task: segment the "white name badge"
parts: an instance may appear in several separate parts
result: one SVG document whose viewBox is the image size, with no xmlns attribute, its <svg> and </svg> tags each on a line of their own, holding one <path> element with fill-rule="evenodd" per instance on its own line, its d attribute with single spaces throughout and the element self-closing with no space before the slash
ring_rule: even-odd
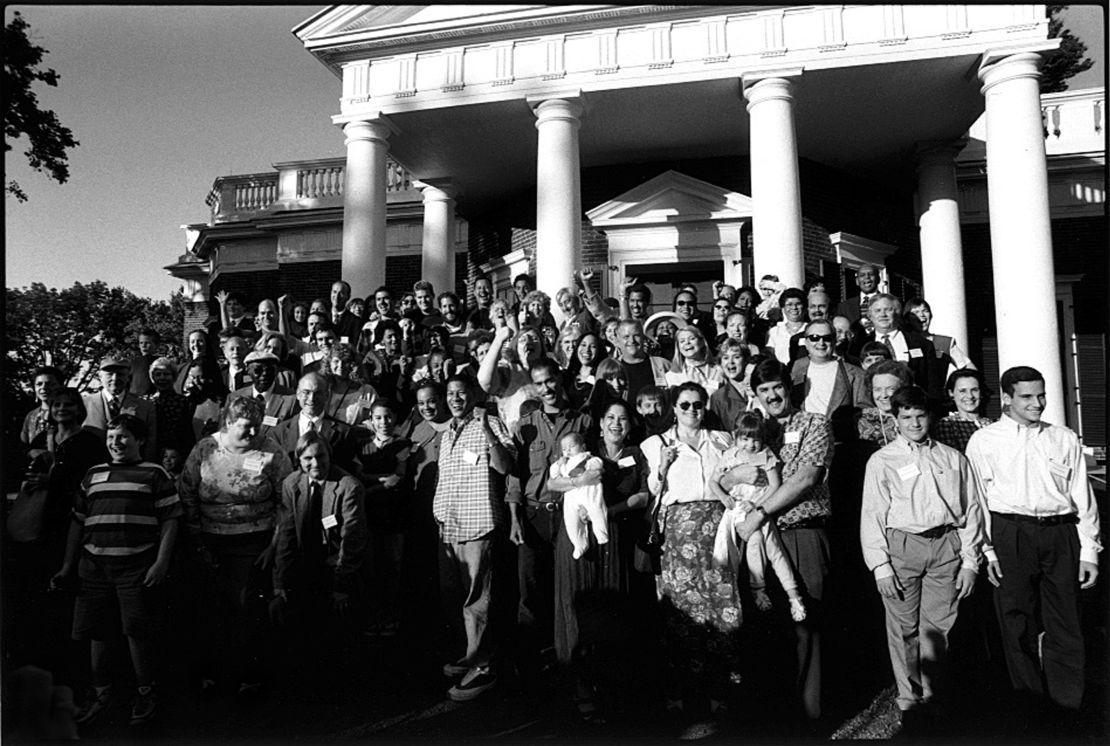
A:
<svg viewBox="0 0 1110 746">
<path fill-rule="evenodd" d="M 267 415 L 263 417 L 262 426 L 273 427 L 279 424 L 277 417 L 272 415 Z"/>
<path fill-rule="evenodd" d="M 99 472 L 91 476 L 89 481 L 90 485 L 93 485 L 103 483 L 107 481 L 109 477 L 109 472 Z"/>
<path fill-rule="evenodd" d="M 469 450 L 464 450 L 462 457 L 462 460 L 466 463 L 472 465 L 477 465 L 479 461 L 479 455 Z"/>
<path fill-rule="evenodd" d="M 341 337 L 340 338 L 340 343 L 343 344 L 350 344 L 350 341 L 348 336 L 343 336 Z"/>
<path fill-rule="evenodd" d="M 908 464 L 898 469 L 897 473 L 900 479 L 904 481 L 911 479 L 921 474 L 920 470 L 916 464 Z"/>
<path fill-rule="evenodd" d="M 910 358 L 922 358 L 923 354 L 922 350 L 918 348 L 909 348 L 908 353 Z"/>
<path fill-rule="evenodd" d="M 784 444 L 796 444 L 800 443 L 800 433 L 796 431 L 789 431 L 784 434 Z"/>
<path fill-rule="evenodd" d="M 630 467 L 635 465 L 635 459 L 632 455 L 621 458 L 617 461 L 617 465 L 622 468 L 626 467 Z"/>
<path fill-rule="evenodd" d="M 322 518 L 322 527 L 326 530 L 334 527 L 338 525 L 338 521 L 334 515 L 329 515 Z"/>
<path fill-rule="evenodd" d="M 261 473 L 264 463 L 263 459 L 260 455 L 254 454 L 245 458 L 243 464 L 243 469 L 248 472 L 256 475 Z"/>
<path fill-rule="evenodd" d="M 1070 478 L 1070 468 L 1065 464 L 1049 461 L 1049 469 L 1051 473 L 1064 479 Z"/>
</svg>

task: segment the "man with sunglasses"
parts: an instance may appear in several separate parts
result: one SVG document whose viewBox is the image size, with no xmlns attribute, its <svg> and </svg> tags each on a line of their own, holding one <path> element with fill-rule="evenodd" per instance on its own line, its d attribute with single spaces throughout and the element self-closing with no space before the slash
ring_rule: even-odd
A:
<svg viewBox="0 0 1110 746">
<path fill-rule="evenodd" d="M 832 419 L 834 413 L 862 405 L 866 400 L 865 372 L 859 367 L 834 358 L 836 332 L 830 320 L 815 320 L 809 322 L 802 333 L 806 355 L 794 361 L 790 369 L 792 385 L 791 398 L 793 406 L 804 411 L 823 415 Z"/>
<path fill-rule="evenodd" d="M 806 319 L 810 321 L 815 321 L 829 319 L 829 310 L 831 302 L 830 296 L 823 289 L 813 289 L 808 292 L 807 298 Z M 805 342 L 807 331 L 803 329 L 791 337 L 789 345 L 791 363 L 796 360 L 806 356 L 808 352 Z"/>
</svg>

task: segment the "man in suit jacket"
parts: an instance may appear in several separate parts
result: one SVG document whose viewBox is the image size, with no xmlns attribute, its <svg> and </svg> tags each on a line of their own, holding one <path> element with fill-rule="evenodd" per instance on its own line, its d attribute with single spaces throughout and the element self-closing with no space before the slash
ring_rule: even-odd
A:
<svg viewBox="0 0 1110 746">
<path fill-rule="evenodd" d="M 839 420 L 849 414 L 853 408 L 862 406 L 868 402 L 864 372 L 860 367 L 833 358 L 836 340 L 835 329 L 829 320 L 810 321 L 805 330 L 806 356 L 794 361 L 790 370 L 792 384 L 791 391 L 792 404 L 798 409 L 824 415 L 834 422 L 834 430 Z"/>
<path fill-rule="evenodd" d="M 235 390 L 234 395 L 258 399 L 264 403 L 265 415 L 259 432 L 264 435 L 281 422 L 287 419 L 295 412 L 296 401 L 291 390 L 276 385 L 278 358 L 271 353 L 264 351 L 255 351 L 246 356 L 247 369 L 253 382 L 251 385 Z"/>
<path fill-rule="evenodd" d="M 858 357 L 864 344 L 871 341 L 878 341 L 891 350 L 893 359 L 906 364 L 914 375 L 914 383 L 925 389 L 933 403 L 941 401 L 943 381 L 938 380 L 931 362 L 935 357 L 934 345 L 924 336 L 911 332 L 905 332 L 898 328 L 900 302 L 891 294 L 879 293 L 872 300 L 867 311 L 873 327 L 871 332 L 857 335 L 853 342 L 852 353 Z"/>
<path fill-rule="evenodd" d="M 222 341 L 220 345 L 227 363 L 221 367 L 221 373 L 223 380 L 229 391 L 235 391 L 251 383 L 251 378 L 248 372 L 245 359 L 250 351 L 249 345 L 238 330 L 225 330 L 220 333 Z"/>
<path fill-rule="evenodd" d="M 100 392 L 82 396 L 87 412 L 83 428 L 96 433 L 104 440 L 107 435 L 107 423 L 117 415 L 126 413 L 139 418 L 147 427 L 147 437 L 143 447 L 143 458 L 148 461 L 162 463 L 157 448 L 157 422 L 154 402 L 141 399 L 129 391 L 131 367 L 129 363 L 116 358 L 109 357 L 102 360 L 98 374 L 102 385 Z"/>
<path fill-rule="evenodd" d="M 879 275 L 877 268 L 869 264 L 864 264 L 857 270 L 856 281 L 860 291 L 859 295 L 846 299 L 839 304 L 836 311 L 836 315 L 845 316 L 854 324 L 860 321 L 877 291 Z"/>
<path fill-rule="evenodd" d="M 289 600 L 289 590 L 300 591 L 294 596 L 311 608 L 302 609 L 319 621 L 328 606 L 320 603 L 322 594 L 331 593 L 332 608 L 343 610 L 350 607 L 350 597 L 358 591 L 359 572 L 363 562 L 368 537 L 364 488 L 358 480 L 331 462 L 329 446 L 318 432 L 310 432 L 302 439 L 298 459 L 301 469 L 285 478 L 282 489 L 282 516 L 276 531 L 276 547 L 273 577 L 274 595 L 283 604 Z M 305 630 L 317 633 L 323 630 Z"/>
<path fill-rule="evenodd" d="M 295 399 L 299 408 L 293 415 L 272 429 L 269 436 L 296 463 L 296 447 L 300 438 L 308 432 L 314 430 L 328 443 L 331 461 L 348 470 L 353 470 L 354 453 L 350 426 L 339 420 L 326 415 L 326 406 L 330 393 L 330 387 L 326 378 L 318 373 L 306 373 L 298 382 Z"/>
</svg>

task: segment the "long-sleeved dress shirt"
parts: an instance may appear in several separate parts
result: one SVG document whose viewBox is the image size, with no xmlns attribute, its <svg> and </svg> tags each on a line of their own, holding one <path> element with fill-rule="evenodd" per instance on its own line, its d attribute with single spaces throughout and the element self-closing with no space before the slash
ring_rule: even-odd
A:
<svg viewBox="0 0 1110 746">
<path fill-rule="evenodd" d="M 999 421 L 977 431 L 968 442 L 966 453 L 987 511 L 1038 517 L 1047 517 L 1073 514 L 1077 517 L 1081 561 L 1098 564 L 1098 554 L 1102 549 L 1099 533 L 1099 516 L 1087 476 L 1086 467 L 1078 437 L 1071 429 L 1043 422 L 1024 427 L 1006 414 Z M 989 562 L 996 558 L 990 543 L 990 516 L 986 513 L 987 544 L 983 548 Z"/>
<path fill-rule="evenodd" d="M 648 464 L 648 488 L 653 495 L 659 495 L 662 487 L 659 476 L 662 448 L 667 445 L 678 445 L 677 455 L 667 472 L 666 489 L 663 495 L 663 505 L 717 499 L 707 488 L 708 479 L 719 474 L 719 464 L 723 454 L 732 444 L 733 438 L 728 432 L 704 429 L 699 430 L 698 447 L 694 448 L 677 438 L 677 425 L 664 433 L 650 437 L 640 445 Z"/>
<path fill-rule="evenodd" d="M 959 534 L 963 569 L 977 570 L 985 537 L 983 514 L 976 485 L 967 460 L 956 450 L 930 439 L 918 444 L 901 436 L 872 455 L 866 466 L 861 512 L 860 539 L 865 563 L 878 579 L 892 575 L 886 530 L 895 529 L 914 534 L 948 526 L 956 528 Z"/>
</svg>

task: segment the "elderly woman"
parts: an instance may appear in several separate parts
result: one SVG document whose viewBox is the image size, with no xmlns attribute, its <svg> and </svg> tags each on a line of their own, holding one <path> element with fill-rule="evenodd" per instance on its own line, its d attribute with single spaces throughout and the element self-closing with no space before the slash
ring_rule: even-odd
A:
<svg viewBox="0 0 1110 746">
<path fill-rule="evenodd" d="M 522 302 L 518 318 L 521 327 L 526 326 L 532 326 L 539 328 L 546 326 L 557 327 L 554 318 L 551 313 L 551 297 L 539 290 L 532 290 L 525 297 Z"/>
<path fill-rule="evenodd" d="M 880 447 L 894 441 L 898 433 L 894 416 L 891 411 L 891 397 L 900 389 L 913 383 L 912 373 L 904 363 L 893 361 L 882 361 L 868 368 L 865 375 L 865 388 L 870 394 L 875 406 L 863 408 L 857 423 L 859 440 L 873 443 Z"/>
<path fill-rule="evenodd" d="M 736 679 L 738 660 L 736 633 L 741 624 L 741 608 L 734 570 L 716 565 L 713 560 L 713 545 L 718 524 L 730 498 L 716 490 L 710 476 L 717 470 L 723 451 L 733 444 L 729 433 L 704 429 L 708 395 L 698 383 L 686 382 L 674 389 L 676 425 L 666 432 L 649 438 L 640 446 L 648 465 L 648 485 L 654 500 L 662 501 L 659 517 L 664 537 L 661 574 L 657 580 L 664 650 L 670 674 L 669 707 L 703 714 L 706 704 L 711 713 L 720 708 L 730 681 Z"/>
<path fill-rule="evenodd" d="M 374 387 L 362 380 L 362 371 L 354 348 L 347 344 L 339 344 L 332 348 L 324 374 L 329 379 L 331 394 L 325 410 L 327 415 L 353 425 L 369 418 L 369 405 L 378 397 Z"/>
<path fill-rule="evenodd" d="M 220 614 L 205 631 L 215 634 L 213 652 L 230 665 L 229 674 L 240 682 L 240 693 L 256 692 L 261 682 L 261 656 L 265 635 L 261 614 L 270 591 L 269 575 L 282 481 L 292 472 L 291 463 L 279 445 L 258 435 L 265 414 L 263 404 L 250 397 L 233 397 L 225 407 L 220 431 L 200 440 L 189 455 L 179 482 L 179 494 L 186 510 L 188 532 L 202 563 L 215 575 L 210 608 Z"/>
<path fill-rule="evenodd" d="M 697 383 L 710 392 L 716 391 L 723 379 L 723 373 L 710 351 L 708 343 L 701 330 L 694 326 L 687 326 L 677 331 L 674 357 L 672 362 L 671 373 L 667 374 L 668 381 L 673 385 L 686 381 Z"/>
<path fill-rule="evenodd" d="M 6 620 L 7 644 L 15 666 L 28 663 L 40 666 L 68 681 L 72 663 L 70 635 L 72 628 L 73 595 L 47 592 L 53 572 L 62 565 L 76 490 L 89 468 L 109 460 L 103 437 L 81 428 L 86 416 L 85 405 L 78 389 L 57 387 L 50 390 L 45 401 L 48 414 L 43 427 L 27 444 L 34 456 L 25 477 L 28 488 L 45 488 L 46 492 L 38 539 L 25 542 L 10 539 L 4 543 L 6 565 L 3 584 L 4 600 L 9 609 L 18 609 L 19 613 L 10 615 Z"/>
<path fill-rule="evenodd" d="M 176 375 L 175 366 L 169 358 L 161 357 L 154 360 L 149 366 L 149 375 L 155 391 L 142 397 L 154 402 L 158 425 L 156 437 L 159 455 L 167 448 L 178 450 L 182 455 L 187 454 L 197 440 L 192 427 L 193 406 L 185 396 L 174 391 L 173 386 Z"/>
<path fill-rule="evenodd" d="M 642 670 L 644 648 L 636 643 L 646 638 L 648 610 L 655 599 L 651 575 L 636 572 L 633 563 L 634 545 L 644 525 L 643 512 L 649 500 L 647 481 L 648 465 L 640 449 L 629 440 L 637 417 L 629 403 L 617 399 L 608 405 L 599 418 L 601 436 L 593 452 L 603 461 L 600 482 L 608 513 L 609 542 L 599 545 L 591 531 L 588 550 L 576 561 L 563 521 L 557 521 L 561 535 L 555 543 L 555 648 L 558 661 L 570 667 L 575 686 L 574 701 L 583 720 L 597 718 L 594 689 L 601 681 L 636 680 L 633 671 Z M 554 477 L 548 483 L 549 488 L 560 493 L 572 488 L 569 478 Z M 615 663 L 620 669 L 616 676 L 605 669 Z M 575 484 L 582 484 L 582 478 L 576 478 Z"/>
<path fill-rule="evenodd" d="M 498 328 L 492 345 L 483 360 L 478 372 L 478 384 L 491 397 L 496 398 L 500 418 L 509 430 L 520 417 L 520 408 L 522 403 L 533 396 L 534 390 L 530 376 L 531 367 L 542 358 L 546 357 L 543 337 L 535 327 L 523 326 L 514 339 L 512 329 L 506 326 Z"/>
<path fill-rule="evenodd" d="M 786 288 L 779 297 L 778 302 L 782 312 L 782 320 L 773 326 L 769 331 L 767 336 L 766 347 L 779 361 L 786 365 L 790 364 L 790 338 L 801 331 L 805 325 L 807 300 L 803 291 L 797 288 Z"/>
<path fill-rule="evenodd" d="M 961 369 L 953 372 L 947 379 L 946 390 L 955 407 L 955 411 L 933 423 L 931 435 L 938 441 L 964 453 L 971 436 L 978 430 L 994 421 L 979 414 L 985 404 L 987 390 L 983 381 L 983 374 L 975 369 Z"/>
</svg>

